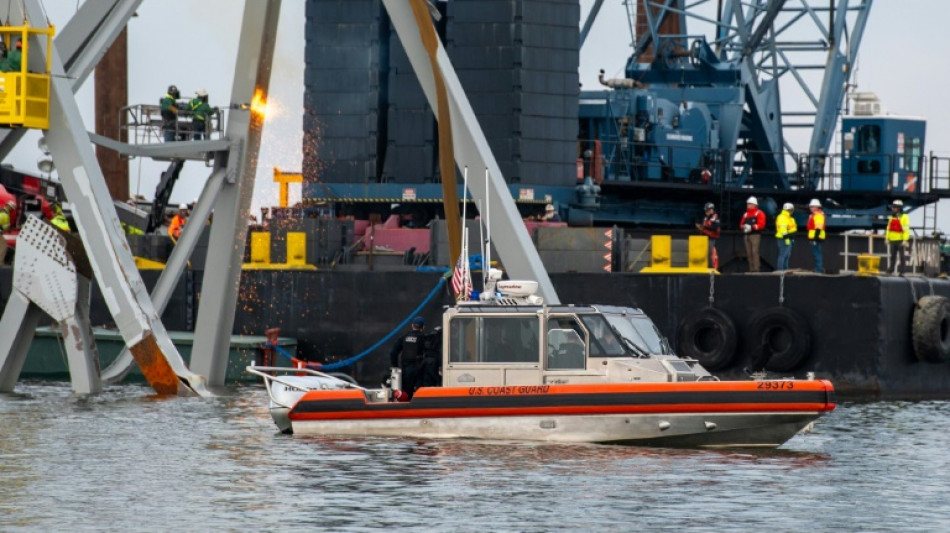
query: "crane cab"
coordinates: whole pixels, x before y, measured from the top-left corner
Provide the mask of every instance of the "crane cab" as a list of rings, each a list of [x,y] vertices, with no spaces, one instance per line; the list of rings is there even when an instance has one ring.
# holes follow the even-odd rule
[[[37,28],[25,26],[0,26],[0,38],[7,51],[6,56],[0,59],[0,127],[16,128],[21,127],[43,129],[48,129],[51,87],[51,57],[55,27]],[[31,41],[30,37],[35,37],[31,42],[36,43],[41,39],[46,38],[46,57],[41,71],[36,70],[38,64],[28,65],[29,49]]]

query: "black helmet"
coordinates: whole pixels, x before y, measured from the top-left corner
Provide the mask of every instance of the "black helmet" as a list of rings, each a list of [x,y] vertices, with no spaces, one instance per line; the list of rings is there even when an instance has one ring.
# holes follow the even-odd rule
[[[178,98],[180,95],[179,91],[176,85],[169,85],[167,93],[175,98]]]
[[[710,202],[707,202],[704,206],[704,210],[711,210],[715,208],[714,204]]]

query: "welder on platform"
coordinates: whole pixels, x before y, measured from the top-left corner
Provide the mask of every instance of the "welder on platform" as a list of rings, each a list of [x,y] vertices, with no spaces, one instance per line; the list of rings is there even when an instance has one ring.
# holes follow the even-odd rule
[[[217,109],[211,107],[208,103],[208,93],[204,88],[196,90],[196,97],[191,100],[189,104],[189,108],[192,114],[192,131],[194,140],[200,140],[208,137],[207,124],[208,118],[213,114],[217,113]]]
[[[797,230],[797,226],[792,214],[794,207],[792,203],[785,203],[781,212],[776,219],[776,233],[775,235],[779,251],[778,255],[777,270],[788,270],[793,242],[792,238]]]
[[[766,218],[764,213],[758,207],[757,197],[752,196],[747,199],[747,209],[740,221],[740,227],[744,234],[744,241],[749,267],[749,272],[760,272],[760,260],[759,251],[761,239],[761,232],[766,228]]]
[[[0,64],[0,71],[5,72],[18,72],[21,70],[22,62],[22,42],[18,39],[14,45],[14,49],[5,54],[3,61]]]
[[[425,336],[423,332],[425,324],[424,317],[418,316],[411,321],[411,330],[400,338],[394,346],[390,354],[391,368],[401,368],[401,377],[400,390],[410,399],[417,386],[417,382],[420,378],[423,364]]]
[[[891,274],[895,272],[903,276],[905,269],[904,251],[910,248],[910,222],[908,214],[903,212],[903,202],[895,199],[891,205],[891,213],[887,220],[886,233],[886,238],[889,254],[889,267]]]
[[[168,227],[168,234],[177,244],[177,241],[180,237],[184,226],[187,221],[188,211],[188,206],[185,204],[180,204],[178,212],[172,219]]]
[[[708,261],[711,268],[718,269],[718,254],[716,248],[716,240],[720,237],[721,229],[721,224],[718,213],[716,213],[714,204],[708,201],[704,206],[704,218],[702,224],[696,224],[696,228],[704,235],[708,237]]]
[[[819,273],[823,273],[823,259],[822,244],[826,236],[825,232],[826,224],[825,216],[819,199],[812,199],[809,204],[810,213],[806,228],[808,232],[808,238],[811,250],[813,255],[815,272]]]
[[[176,140],[178,129],[178,114],[179,112],[177,100],[181,95],[176,85],[170,85],[167,92],[160,101],[160,107],[162,122],[163,138],[165,142],[171,142]]]

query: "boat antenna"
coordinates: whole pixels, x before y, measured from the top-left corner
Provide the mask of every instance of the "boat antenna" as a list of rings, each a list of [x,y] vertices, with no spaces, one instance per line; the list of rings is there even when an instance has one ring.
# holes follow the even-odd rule
[[[490,195],[489,172],[486,166],[485,171],[485,186],[486,190],[485,201],[485,205],[484,224],[486,228],[485,232],[483,263],[482,273],[483,277],[483,289],[487,287],[487,283],[491,269],[491,240],[490,217]],[[492,290],[495,288],[492,284]]]
[[[482,264],[482,273],[483,283],[482,288],[484,289],[485,285],[484,284],[486,280],[486,273],[484,261],[485,259],[485,218],[483,215],[483,206],[479,200],[475,200],[476,207],[480,215],[479,220],[480,242],[480,253]]]

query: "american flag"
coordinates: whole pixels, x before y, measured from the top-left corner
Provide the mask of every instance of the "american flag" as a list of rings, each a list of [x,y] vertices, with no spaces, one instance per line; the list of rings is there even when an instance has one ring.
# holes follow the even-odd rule
[[[472,290],[472,281],[464,248],[455,267],[452,279],[452,288],[456,295],[457,301],[468,301]]]

